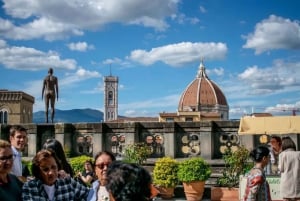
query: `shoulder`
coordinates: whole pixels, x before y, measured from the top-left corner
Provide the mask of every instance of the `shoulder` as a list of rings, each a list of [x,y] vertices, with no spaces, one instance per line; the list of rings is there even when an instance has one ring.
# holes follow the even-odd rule
[[[66,178],[61,178],[57,179],[57,184],[58,186],[62,185],[66,185],[71,184],[73,179],[70,177],[64,177]]]
[[[33,179],[33,180],[28,181],[23,184],[22,191],[25,193],[35,192],[35,193],[39,192],[42,187],[42,183],[41,181],[37,179]]]
[[[18,180],[17,176],[16,176],[13,174],[9,173],[8,176],[10,180],[15,181],[13,180]]]
[[[65,177],[67,178],[59,179],[57,181],[57,186],[61,186],[76,185],[80,183],[71,177]]]
[[[92,183],[92,187],[93,189],[97,189],[99,186],[100,185],[99,180],[97,180]]]
[[[250,180],[252,185],[256,185],[264,182],[264,180],[265,180],[263,175],[263,171],[257,168],[253,168],[250,172],[249,176],[248,174],[248,179]]]
[[[8,174],[8,176],[10,180],[11,181],[19,186],[23,186],[23,182],[21,182],[18,178],[18,177],[13,174]]]
[[[36,178],[31,180],[30,180],[24,183],[24,185],[26,185],[30,187],[37,186],[41,186],[42,185],[42,181]]]

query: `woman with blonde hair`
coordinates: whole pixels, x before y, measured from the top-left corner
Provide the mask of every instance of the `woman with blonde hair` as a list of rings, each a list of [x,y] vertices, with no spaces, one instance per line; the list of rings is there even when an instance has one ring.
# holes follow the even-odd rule
[[[2,200],[17,201],[21,200],[22,187],[23,183],[14,175],[10,173],[13,165],[13,152],[10,143],[6,141],[2,140],[0,140],[0,199]]]

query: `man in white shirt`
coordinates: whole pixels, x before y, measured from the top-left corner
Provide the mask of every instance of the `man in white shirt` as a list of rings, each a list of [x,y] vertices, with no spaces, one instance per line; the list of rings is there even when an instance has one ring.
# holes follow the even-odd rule
[[[13,155],[14,158],[13,165],[11,173],[15,175],[22,181],[26,181],[26,178],[22,177],[22,152],[25,148],[25,146],[27,143],[27,131],[24,127],[20,126],[12,126],[10,129],[10,142],[12,147]]]

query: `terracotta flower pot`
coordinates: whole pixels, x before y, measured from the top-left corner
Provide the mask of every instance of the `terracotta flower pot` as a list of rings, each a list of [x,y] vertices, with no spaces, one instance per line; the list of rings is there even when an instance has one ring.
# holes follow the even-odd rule
[[[205,181],[196,181],[192,182],[183,182],[183,185],[186,198],[189,201],[197,201],[201,200],[204,192],[204,189]]]
[[[172,199],[174,194],[174,187],[160,187],[157,189],[161,192],[159,194],[162,199]]]
[[[212,187],[211,190],[211,200],[214,201],[238,201],[239,199],[239,188],[235,188],[219,187]]]

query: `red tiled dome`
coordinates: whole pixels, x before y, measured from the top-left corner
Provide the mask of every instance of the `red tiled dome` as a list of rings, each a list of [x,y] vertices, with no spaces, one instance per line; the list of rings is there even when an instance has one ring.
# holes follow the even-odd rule
[[[203,64],[203,62],[201,62],[198,72],[197,76],[187,87],[182,94],[179,102],[178,111],[201,111],[202,106],[203,107],[213,107],[217,105],[229,106],[228,105],[225,96],[219,87],[213,81],[208,78],[205,72],[205,68]]]

